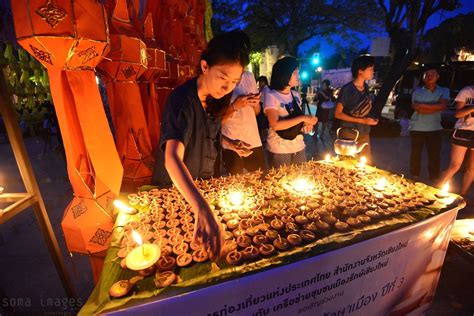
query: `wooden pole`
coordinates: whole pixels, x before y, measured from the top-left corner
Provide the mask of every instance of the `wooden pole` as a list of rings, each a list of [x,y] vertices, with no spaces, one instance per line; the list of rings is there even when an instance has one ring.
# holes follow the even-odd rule
[[[3,74],[0,71],[0,113],[3,117],[4,124],[6,128],[7,133],[23,182],[28,193],[35,197],[36,201],[32,206],[35,212],[41,231],[46,242],[51,256],[63,285],[65,291],[68,297],[72,298],[76,297],[75,291],[69,278],[61,252],[50,221],[30,162],[28,156],[17,119],[17,116],[9,99],[9,94]]]

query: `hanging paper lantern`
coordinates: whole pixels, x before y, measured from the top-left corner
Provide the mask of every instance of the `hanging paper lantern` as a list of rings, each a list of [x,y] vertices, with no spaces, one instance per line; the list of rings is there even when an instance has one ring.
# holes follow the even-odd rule
[[[163,74],[166,69],[166,55],[164,51],[159,48],[157,43],[154,37],[154,29],[153,18],[150,12],[145,19],[144,28],[144,34],[146,46],[147,64],[148,66],[142,77],[142,80],[151,81],[155,80],[155,76]]]
[[[128,4],[126,0],[117,0],[110,19],[111,33],[111,45],[109,54],[99,66],[104,76],[115,133],[116,146],[124,168],[124,189],[135,190],[139,186],[150,182],[155,160],[152,155],[152,146],[142,99],[138,83],[139,77],[146,73],[148,66],[148,59],[147,48],[144,42],[139,36],[139,32],[135,29],[130,17],[130,10],[140,11],[133,7],[133,3]],[[157,70],[164,66],[160,51],[153,51],[150,60]],[[153,69],[148,74],[153,76]]]
[[[146,46],[144,42],[138,38],[130,37],[125,35],[111,34],[110,39],[110,51],[105,61],[101,63],[99,67],[110,77],[117,81],[135,81],[147,70],[147,57]]]
[[[165,52],[159,49],[154,37],[154,27],[152,14],[148,12],[144,25],[144,39],[147,46],[148,68],[141,78],[140,87],[140,91],[150,137],[152,148],[157,148],[159,141],[160,133],[161,113],[157,98],[155,81],[157,77],[164,74],[166,69],[166,57]]]
[[[48,69],[48,75],[40,79],[44,86],[49,82],[66,154],[68,175],[74,192],[74,198],[65,211],[62,226],[68,248],[72,251],[87,253],[102,252],[107,249],[113,224],[110,201],[119,194],[123,169],[117,154],[95,79],[94,67],[104,58],[109,42],[107,17],[102,2],[94,0],[16,0],[11,2],[18,43]],[[19,54],[20,66],[33,67],[20,49]]]
[[[108,196],[104,196],[96,199],[75,197],[68,206],[62,221],[62,227],[66,237],[66,243],[69,251],[84,253],[96,253],[107,249],[112,233],[113,226],[105,225],[102,223],[114,221],[110,211],[104,208],[103,205],[109,205],[113,202],[113,198]]]
[[[94,68],[101,60],[108,43],[107,22],[105,10],[99,1],[92,0],[76,1],[52,0],[16,0],[11,2],[12,9],[14,16],[16,34],[19,44],[46,67],[54,67],[72,69]]]

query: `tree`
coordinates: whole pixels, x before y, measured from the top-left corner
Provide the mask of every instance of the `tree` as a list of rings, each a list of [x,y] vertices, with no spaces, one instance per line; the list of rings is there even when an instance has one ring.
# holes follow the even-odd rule
[[[472,31],[474,28],[474,13],[465,14],[461,14],[446,20],[438,26],[427,31],[424,40],[425,44],[422,61],[426,63],[429,62],[437,62],[445,60],[449,60],[456,55],[456,50],[462,48],[470,51],[474,51],[474,38]]]
[[[350,36],[352,32],[362,31],[367,33],[381,23],[379,9],[372,1],[358,0],[295,0],[291,1],[285,0],[217,0],[212,2],[215,14],[213,18],[213,26],[215,31],[228,30],[235,28],[243,28],[251,37],[253,49],[262,50],[268,45],[277,44],[281,51],[297,56],[300,45],[306,41],[316,36],[326,37],[334,34]],[[372,12],[368,16],[367,12]]]
[[[385,78],[383,78],[383,84],[374,102],[374,113],[379,116],[389,95],[396,83],[409,66],[421,52],[421,42],[424,34],[427,21],[432,15],[441,10],[451,11],[459,7],[459,0],[378,0],[378,4],[382,10],[385,17],[385,29],[391,39],[391,46],[393,58],[391,66]]]
[[[15,97],[12,101],[18,111],[25,109],[32,111],[37,110],[37,104],[51,99],[49,91],[49,80],[46,70],[34,57],[29,54],[22,48],[18,46],[15,35],[10,4],[9,0],[0,0],[0,75],[4,75],[7,85],[11,92]]]

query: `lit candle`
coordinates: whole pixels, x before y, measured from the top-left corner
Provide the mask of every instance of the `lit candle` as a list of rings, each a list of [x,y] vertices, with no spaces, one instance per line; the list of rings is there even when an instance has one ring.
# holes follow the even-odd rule
[[[126,260],[126,265],[128,269],[136,271],[143,270],[148,268],[152,266],[157,262],[161,255],[161,251],[158,245],[152,244],[144,244],[140,235],[134,230],[132,230],[132,236],[135,241],[139,246],[134,249],[127,255]]]
[[[291,186],[293,189],[295,191],[299,193],[310,193],[314,188],[314,183],[305,178],[296,178],[291,182]]]
[[[308,184],[306,180],[307,179],[300,178],[295,180],[294,180],[292,185],[295,190],[299,192],[302,192],[306,190]]]
[[[243,204],[244,200],[244,198],[242,192],[238,191],[233,191],[228,194],[228,199],[231,204],[235,206],[240,206]]]
[[[383,177],[379,179],[374,187],[375,190],[380,191],[384,191],[388,183],[385,177]]]
[[[365,166],[367,162],[367,158],[364,156],[363,155],[360,159],[359,163],[359,167],[363,167]]]
[[[113,204],[115,208],[116,208],[120,211],[127,214],[134,214],[138,211],[136,209],[131,207],[127,205],[123,202],[119,200],[114,200]]]
[[[446,197],[449,193],[449,182],[448,182],[444,184],[441,191]]]
[[[325,158],[325,162],[327,163],[331,163],[332,158],[330,154],[326,154]]]
[[[4,190],[4,186],[3,188],[1,185],[3,182],[3,178],[0,174],[0,195],[3,194]]]
[[[441,199],[447,198],[449,195],[449,191],[450,187],[449,182],[446,182],[442,187],[440,191],[440,192],[437,193],[436,196],[437,197]]]

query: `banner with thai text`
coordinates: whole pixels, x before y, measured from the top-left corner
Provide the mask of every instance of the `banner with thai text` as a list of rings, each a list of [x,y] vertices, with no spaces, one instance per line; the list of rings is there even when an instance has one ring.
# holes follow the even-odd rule
[[[457,214],[457,210],[452,210],[426,220],[381,236],[314,257],[290,264],[179,295],[116,311],[110,314],[135,313],[152,313],[156,315],[202,315],[217,316],[240,315],[322,315],[326,316],[347,315],[419,315],[429,308],[434,297],[449,242],[450,233]]]

